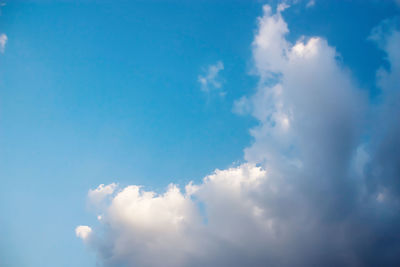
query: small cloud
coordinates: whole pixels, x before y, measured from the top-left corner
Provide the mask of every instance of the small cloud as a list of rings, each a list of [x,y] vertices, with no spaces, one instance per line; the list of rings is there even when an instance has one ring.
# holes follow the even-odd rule
[[[385,194],[381,192],[379,192],[376,198],[377,201],[381,203],[385,200]]]
[[[284,11],[286,9],[290,7],[288,4],[283,2],[284,3],[279,4],[277,8],[277,12],[279,12],[279,13]]]
[[[81,225],[81,226],[76,227],[75,232],[77,237],[78,237],[85,241],[88,239],[92,232],[92,229],[88,226]]]
[[[0,52],[3,53],[4,53],[6,44],[8,40],[8,38],[6,34],[0,34]]]
[[[224,70],[224,66],[222,61],[218,61],[216,64],[208,66],[208,67],[204,75],[200,75],[198,76],[198,80],[201,86],[201,90],[205,92],[209,92],[213,90],[220,89],[222,86],[222,82],[219,76],[220,71]]]
[[[308,8],[313,7],[315,4],[315,0],[311,0],[307,3],[306,8]]]
[[[383,20],[380,24],[372,29],[370,34],[367,39],[374,42],[378,45],[378,47],[385,50],[388,43],[393,35],[394,35],[398,32],[398,28],[400,24],[400,21],[398,17],[393,17],[395,18],[391,18]]]
[[[232,111],[237,114],[240,115],[250,114],[251,112],[251,104],[248,98],[244,96],[239,99],[234,101],[233,107]]]

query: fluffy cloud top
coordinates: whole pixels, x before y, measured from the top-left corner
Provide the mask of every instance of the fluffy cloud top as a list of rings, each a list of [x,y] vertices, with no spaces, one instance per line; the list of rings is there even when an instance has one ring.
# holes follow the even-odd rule
[[[157,194],[133,185],[119,189],[114,185],[102,186],[89,192],[89,200],[95,202],[109,195],[111,202],[100,207],[102,218],[98,229],[77,227],[77,234],[96,250],[105,266],[396,266],[400,261],[400,212],[400,78],[400,59],[397,47],[400,47],[400,34],[394,21],[386,21],[373,30],[370,38],[386,53],[390,68],[377,70],[377,82],[382,91],[382,101],[372,106],[353,82],[349,71],[338,62],[336,50],[321,37],[304,37],[293,44],[285,39],[289,29],[281,14],[287,5],[280,5],[274,13],[270,6],[264,6],[264,14],[258,21],[258,29],[253,42],[253,57],[256,72],[260,79],[256,92],[237,101],[235,109],[242,114],[248,113],[259,121],[258,126],[250,130],[254,143],[245,150],[245,164],[225,170],[217,170],[198,184],[189,183],[182,192],[176,185],[170,185],[164,194]],[[203,78],[206,85],[215,78],[223,63]],[[367,114],[376,114],[367,120]]]
[[[107,197],[107,196],[112,195],[117,186],[115,183],[113,183],[108,185],[100,184],[96,189],[92,190],[89,190],[88,195],[89,201],[96,207],[101,206],[104,201]]]

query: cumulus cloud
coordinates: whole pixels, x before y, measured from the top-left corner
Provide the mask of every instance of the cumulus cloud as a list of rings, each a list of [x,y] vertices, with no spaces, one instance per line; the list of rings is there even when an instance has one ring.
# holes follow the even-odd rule
[[[209,92],[213,90],[216,90],[221,89],[222,85],[222,81],[220,77],[219,78],[219,74],[224,68],[223,61],[219,61],[214,64],[209,66],[203,75],[198,75],[198,80],[199,84],[200,82],[201,90],[208,93]]]
[[[252,164],[245,164],[238,167],[225,170],[217,170],[212,174],[204,178],[203,183],[196,185],[192,183],[188,184],[183,192],[175,185],[171,184],[164,194],[144,190],[137,186],[128,186],[114,194],[112,201],[103,211],[102,223],[108,226],[110,232],[101,240],[97,239],[94,245],[98,247],[100,252],[106,246],[108,252],[112,251],[112,255],[102,253],[103,260],[106,265],[112,266],[120,264],[126,264],[130,266],[203,266],[207,264],[234,264],[238,261],[245,263],[241,257],[220,257],[220,253],[229,253],[234,250],[242,256],[254,249],[253,243],[256,241],[263,242],[258,235],[261,233],[270,234],[274,223],[264,216],[266,212],[260,204],[261,185],[266,178],[266,173],[263,169]],[[252,233],[247,231],[238,231],[242,226],[248,229],[259,230]],[[82,239],[89,228],[79,228]],[[202,212],[199,208],[201,202],[207,209]],[[225,246],[226,252],[222,251],[221,246]],[[221,211],[225,212],[222,217]]]
[[[4,53],[5,49],[8,39],[7,35],[5,34],[0,34],[0,52],[3,53]]]
[[[89,192],[89,198],[103,200],[106,195],[111,201],[100,207],[101,218],[99,232],[80,227],[76,234],[95,248],[105,266],[396,266],[400,260],[400,233],[397,228],[400,223],[400,125],[400,59],[398,49],[400,42],[398,26],[390,19],[373,29],[370,37],[386,54],[389,67],[377,70],[377,83],[383,93],[379,103],[372,105],[354,83],[350,73],[338,59],[336,50],[322,37],[303,37],[293,44],[286,39],[289,28],[281,13],[288,7],[280,4],[275,12],[266,4],[263,16],[258,19],[258,27],[252,47],[255,72],[260,79],[254,95],[243,97],[237,101],[234,108],[238,113],[251,115],[258,120],[258,125],[250,130],[253,140],[253,144],[244,150],[246,163],[224,170],[217,170],[198,184],[188,183],[183,190],[172,184],[161,194],[145,190],[137,185],[117,189],[116,185],[101,186]],[[219,71],[217,66],[208,80],[214,79]]]

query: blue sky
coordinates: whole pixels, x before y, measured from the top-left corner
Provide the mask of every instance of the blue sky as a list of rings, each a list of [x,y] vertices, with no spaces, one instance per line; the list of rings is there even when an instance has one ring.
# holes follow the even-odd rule
[[[255,94],[263,75],[255,65],[254,40],[259,28],[257,18],[263,16],[263,5],[268,4],[275,10],[278,2],[256,1],[119,1],[96,3],[89,1],[5,1],[1,8],[0,33],[8,37],[0,57],[0,213],[0,262],[6,266],[96,266],[96,262],[103,262],[102,257],[96,257],[100,252],[76,237],[74,232],[77,225],[98,225],[92,207],[87,202],[88,190],[103,184],[117,183],[121,189],[129,185],[143,185],[146,189],[161,193],[171,182],[183,187],[191,180],[198,184],[216,169],[226,169],[252,161],[244,150],[257,144],[258,137],[248,132],[265,122],[253,114],[241,115],[233,112],[236,100]],[[287,41],[294,44],[302,36],[319,36],[336,49],[338,64],[351,76],[350,80],[374,103],[382,95],[375,77],[378,68],[390,69],[385,50],[369,39],[372,29],[385,20],[399,15],[399,6],[393,1],[317,1],[307,8],[308,1],[299,1],[281,13],[290,30],[286,37]],[[203,90],[198,77],[207,77],[211,67],[219,62],[223,65],[215,75],[219,86],[210,85],[210,90]],[[123,258],[119,264],[130,266],[130,261]],[[364,136],[375,135],[367,132]]]

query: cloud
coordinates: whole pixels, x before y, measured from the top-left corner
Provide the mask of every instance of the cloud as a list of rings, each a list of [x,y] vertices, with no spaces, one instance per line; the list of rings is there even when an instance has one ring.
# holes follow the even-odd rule
[[[113,183],[108,185],[100,184],[96,189],[92,190],[89,190],[88,194],[88,198],[90,203],[95,206],[100,206],[107,197],[113,193],[117,186],[117,184]]]
[[[307,5],[306,3],[306,8],[309,8],[315,6],[315,0],[311,0],[309,1],[308,1]]]
[[[146,191],[137,186],[128,186],[115,194],[109,206],[102,210],[105,214],[102,219],[102,223],[108,226],[109,231],[106,238],[102,240],[96,239],[96,244],[91,244],[99,248],[108,247],[107,251],[112,251],[112,255],[102,254],[104,264],[111,266],[126,264],[130,266],[201,266],[218,263],[231,264],[238,260],[245,263],[238,258],[220,258],[221,246],[228,246],[242,255],[245,244],[240,245],[240,251],[236,243],[244,242],[249,246],[246,250],[250,252],[254,247],[253,243],[259,232],[254,233],[238,231],[242,226],[248,229],[259,229],[267,234],[273,223],[265,219],[263,215],[264,210],[259,205],[260,186],[266,178],[266,172],[260,167],[250,164],[245,164],[238,167],[225,170],[217,170],[212,174],[204,178],[203,183],[198,185],[188,184],[183,192],[175,185],[171,184],[163,194]],[[206,213],[201,213],[198,206],[200,202],[206,206]],[[222,210],[225,216],[220,216]],[[234,203],[235,209],[231,208]]]
[[[7,44],[8,38],[6,34],[0,34],[0,52],[3,53],[4,53],[6,44]]]
[[[201,90],[208,93],[209,92],[213,90],[221,89],[222,85],[222,81],[219,76],[219,74],[224,68],[223,62],[219,60],[216,64],[208,66],[207,71],[206,69],[205,74],[201,75],[198,76],[198,82],[199,82],[201,86]]]
[[[372,157],[371,162],[367,171],[369,178],[369,187],[376,192],[385,192],[388,198],[390,194],[397,199],[400,193],[400,157],[398,151],[400,151],[400,68],[400,52],[398,48],[400,47],[400,26],[398,18],[394,18],[385,20],[379,25],[373,29],[369,38],[375,42],[379,48],[385,51],[387,63],[390,64],[388,68],[381,67],[377,72],[377,83],[381,90],[381,102],[379,106],[375,107],[374,111],[376,124],[373,126],[378,127],[379,131],[374,131],[371,146],[374,150]]]
[[[400,46],[400,32],[392,20],[384,22],[372,30],[371,39],[385,52],[389,67],[377,70],[377,83],[382,91],[382,97],[378,104],[371,104],[354,82],[350,72],[338,59],[336,50],[322,37],[303,37],[293,44],[286,39],[289,29],[281,13],[288,6],[280,5],[274,13],[270,6],[264,6],[252,47],[254,69],[260,80],[255,93],[237,100],[234,108],[238,113],[251,115],[258,120],[258,125],[250,130],[253,140],[253,144],[244,150],[246,163],[224,170],[217,170],[198,184],[188,183],[183,191],[172,183],[162,195],[136,186],[128,186],[117,190],[116,185],[101,186],[89,192],[89,198],[102,199],[108,195],[110,202],[100,206],[100,231],[89,231],[91,239],[83,238],[84,228],[79,235],[96,250],[105,266],[344,266],[396,266],[400,260],[400,213],[400,107],[400,58],[396,48]]]
[[[77,237],[78,237],[85,241],[89,238],[92,232],[92,230],[89,226],[85,226],[81,225],[81,226],[76,227],[75,232]]]

